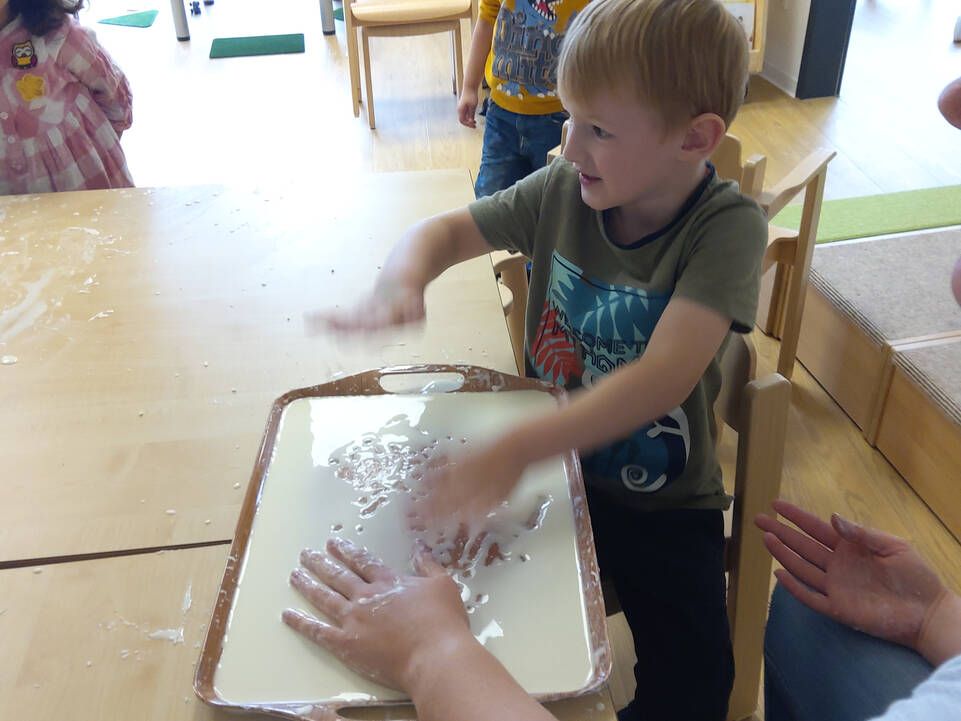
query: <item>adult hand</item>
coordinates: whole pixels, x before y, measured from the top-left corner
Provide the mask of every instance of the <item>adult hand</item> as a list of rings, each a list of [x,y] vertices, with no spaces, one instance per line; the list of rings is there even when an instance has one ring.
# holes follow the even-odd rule
[[[784,568],[775,570],[776,577],[795,598],[815,610],[866,633],[913,648],[926,656],[928,627],[942,605],[952,596],[929,565],[903,539],[854,523],[833,513],[830,524],[789,503],[780,500],[773,503],[773,509],[800,529],[796,530],[765,514],[757,516],[755,524],[765,532],[764,543],[772,555]]]
[[[299,558],[303,567],[291,572],[290,583],[330,621],[323,622],[296,610],[286,609],[281,618],[289,626],[328,650],[351,669],[380,684],[411,693],[413,685],[436,663],[477,643],[471,632],[458,587],[442,568],[423,550],[414,556],[415,571],[420,575],[400,578],[366,550],[344,539],[336,538],[327,543],[327,553],[305,550]]]
[[[478,91],[476,87],[472,89],[465,86],[463,90],[457,106],[457,110],[459,122],[463,125],[472,128],[476,128],[475,114],[478,103]]]
[[[371,332],[395,326],[407,324],[423,320],[426,314],[423,289],[400,284],[384,283],[378,285],[371,294],[352,307],[343,310],[307,312],[304,317],[305,329],[308,335],[316,335],[329,330],[340,332]]]

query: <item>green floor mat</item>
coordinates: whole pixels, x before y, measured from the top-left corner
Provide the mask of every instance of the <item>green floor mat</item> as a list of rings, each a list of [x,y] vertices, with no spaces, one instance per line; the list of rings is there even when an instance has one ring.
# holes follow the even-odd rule
[[[149,10],[121,16],[99,20],[99,23],[104,24],[143,28],[150,27],[154,22],[158,14],[159,10]]]
[[[941,187],[870,196],[824,201],[817,234],[817,243],[903,232],[961,224],[961,185]],[[801,205],[791,205],[783,209],[774,219],[774,224],[793,229],[798,228],[801,214]]]
[[[303,34],[259,36],[214,39],[212,43],[209,58],[218,58],[296,53],[303,53],[305,49]]]

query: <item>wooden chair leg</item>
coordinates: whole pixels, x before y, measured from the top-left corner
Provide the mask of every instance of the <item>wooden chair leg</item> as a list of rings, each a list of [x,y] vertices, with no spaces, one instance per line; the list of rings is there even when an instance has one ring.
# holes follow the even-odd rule
[[[766,322],[763,329],[766,334],[776,338],[780,338],[783,330],[783,318],[788,280],[789,268],[779,263],[775,268],[775,274],[771,292],[770,305]]]
[[[351,88],[353,115],[359,117],[361,99],[360,94],[359,64],[357,42],[357,28],[353,25],[349,9],[345,7],[345,21],[347,41],[348,58],[349,80]]]
[[[369,124],[370,129],[375,129],[374,104],[372,94],[372,86],[371,69],[369,47],[369,37],[365,26],[361,32],[363,50],[366,90],[366,96]]]
[[[456,63],[456,57],[454,33],[452,30],[450,33],[450,49],[452,68],[452,84],[453,94],[457,95]]]
[[[463,88],[463,53],[461,31],[461,22],[457,19],[455,28],[453,32],[454,56],[454,93],[457,98]]]
[[[804,306],[807,283],[807,273],[794,269],[790,276],[785,302],[784,324],[782,329],[777,367],[777,372],[789,380],[791,380],[795,363],[799,335]]]
[[[515,292],[513,306],[507,318],[507,322],[515,357],[515,361],[519,375],[524,376],[526,371],[525,354],[525,333],[528,283],[525,264],[517,263],[508,266],[501,271],[502,281]]]

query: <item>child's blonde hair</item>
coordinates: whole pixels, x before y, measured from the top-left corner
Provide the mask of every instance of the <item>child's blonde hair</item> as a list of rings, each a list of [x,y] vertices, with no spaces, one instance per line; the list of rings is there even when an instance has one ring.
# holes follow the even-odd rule
[[[675,126],[703,113],[715,113],[729,128],[744,98],[748,77],[748,47],[744,30],[730,12],[715,0],[592,0],[568,28],[561,46],[558,73],[558,85],[561,95],[589,102],[599,90],[628,94],[658,112],[669,126]]]

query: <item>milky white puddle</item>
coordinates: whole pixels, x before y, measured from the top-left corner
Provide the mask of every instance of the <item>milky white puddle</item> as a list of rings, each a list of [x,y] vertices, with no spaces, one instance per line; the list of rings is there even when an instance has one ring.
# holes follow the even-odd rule
[[[413,538],[406,525],[405,503],[427,465],[452,455],[467,452],[523,418],[551,410],[557,403],[550,394],[536,391],[302,398],[285,406],[244,558],[240,560],[239,581],[224,636],[223,652],[213,680],[217,695],[229,704],[309,703],[335,699],[397,700],[404,696],[363,679],[281,623],[281,611],[290,607],[317,614],[287,582],[303,548],[323,549],[330,536],[342,536],[365,546],[399,573],[409,573]],[[466,547],[448,540],[438,545],[434,554],[451,564],[475,634],[531,694],[578,692],[592,679],[594,666],[581,585],[573,510],[562,460],[558,456],[528,470],[509,507],[498,514],[492,534]]]

